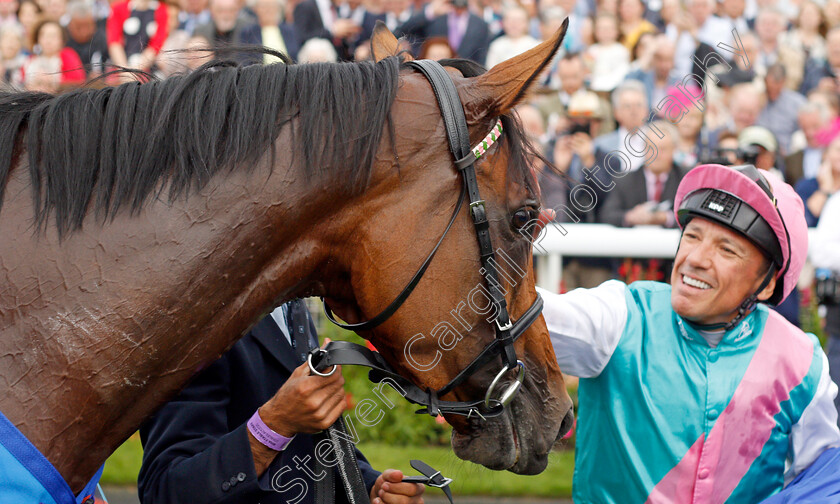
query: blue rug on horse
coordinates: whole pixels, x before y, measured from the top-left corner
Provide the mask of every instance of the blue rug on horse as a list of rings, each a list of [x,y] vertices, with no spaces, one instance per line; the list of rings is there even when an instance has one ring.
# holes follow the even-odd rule
[[[79,495],[75,496],[67,483],[55,468],[0,411],[0,503],[29,504],[80,504],[93,496],[104,466],[99,469],[94,477]]]
[[[840,448],[832,448],[823,452],[806,470],[801,473],[781,492],[763,501],[762,504],[840,504]]]

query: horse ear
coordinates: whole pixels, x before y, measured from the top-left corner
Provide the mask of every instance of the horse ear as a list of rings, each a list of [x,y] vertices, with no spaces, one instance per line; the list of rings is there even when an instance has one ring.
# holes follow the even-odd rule
[[[484,109],[481,115],[486,116],[490,115],[496,116],[508,113],[518,103],[523,99],[530,87],[540,74],[551,61],[559,48],[565,36],[569,22],[568,17],[553,37],[521,55],[511,58],[496,65],[486,73],[476,78],[476,85],[479,91],[478,96],[483,97],[481,104],[476,104]],[[486,99],[490,101],[488,106]]]
[[[374,61],[379,61],[390,56],[395,56],[399,54],[400,50],[399,41],[387,27],[387,25],[381,20],[377,20],[371,39],[371,49]],[[414,58],[407,53],[403,55],[405,61],[409,61]]]

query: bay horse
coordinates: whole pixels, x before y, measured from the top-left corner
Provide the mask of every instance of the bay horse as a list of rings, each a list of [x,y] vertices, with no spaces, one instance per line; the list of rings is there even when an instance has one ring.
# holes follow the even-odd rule
[[[111,453],[197,372],[222,354],[261,317],[287,299],[324,296],[338,315],[349,323],[371,317],[397,295],[441,234],[463,186],[448,148],[442,117],[428,80],[407,66],[393,35],[378,30],[373,42],[377,62],[329,64],[249,66],[213,63],[185,76],[102,89],[82,89],[58,96],[20,91],[0,98],[0,410],[78,493]],[[559,48],[565,27],[548,42],[481,75],[464,77],[454,62],[446,69],[456,84],[473,143],[485,137],[500,116],[505,129],[503,140],[475,165],[495,244],[527,274],[506,292],[511,316],[521,315],[536,299],[530,244],[517,230],[523,216],[538,212],[538,189],[526,157],[527,141],[509,114]],[[453,446],[458,456],[491,468],[526,474],[542,472],[554,441],[567,429],[572,408],[541,316],[515,344],[529,371],[519,394],[502,415],[488,420],[452,416]],[[449,319],[471,288],[482,283],[477,242],[466,208],[461,211],[422,280],[402,307],[381,326],[364,334],[402,375],[421,387],[441,387],[493,339],[493,327],[478,313],[458,312],[472,328],[431,370],[419,370],[405,360],[405,341]],[[488,365],[448,395],[454,400],[476,399],[499,368]],[[442,347],[428,335],[412,346],[414,359],[429,361]]]

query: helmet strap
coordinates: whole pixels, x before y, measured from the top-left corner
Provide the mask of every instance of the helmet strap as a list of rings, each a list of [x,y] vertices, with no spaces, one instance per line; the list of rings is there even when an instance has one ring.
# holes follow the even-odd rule
[[[762,282],[755,292],[746,298],[738,307],[738,315],[731,321],[723,326],[725,331],[729,331],[740,323],[755,307],[758,301],[758,296],[767,286],[772,278],[775,271],[775,266],[771,260],[771,265],[764,277]]]

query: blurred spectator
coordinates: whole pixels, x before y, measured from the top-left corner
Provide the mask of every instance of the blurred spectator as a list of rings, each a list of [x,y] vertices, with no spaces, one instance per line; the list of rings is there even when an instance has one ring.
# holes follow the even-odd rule
[[[653,109],[667,96],[669,89],[679,83],[681,79],[673,75],[675,48],[675,44],[664,35],[658,35],[653,42],[653,51],[647,68],[643,67],[627,75],[627,79],[633,79],[641,82],[645,87],[649,106]]]
[[[585,60],[591,69],[591,83],[590,88],[595,91],[608,92],[613,90],[625,77],[629,69],[630,58],[628,49],[618,42],[619,31],[617,18],[610,14],[598,14],[595,19],[595,33],[596,43],[589,47],[584,54]]]
[[[827,125],[829,112],[827,109],[811,101],[807,101],[799,108],[797,116],[799,126],[806,143],[805,147],[797,150],[785,158],[785,179],[788,184],[794,185],[803,178],[815,178],[820,166],[824,150],[817,140],[817,133]]]
[[[489,39],[489,28],[483,19],[468,11],[468,0],[431,0],[424,9],[412,15],[395,33],[396,37],[407,36],[412,38],[416,54],[420,44],[426,38],[436,36],[447,36],[450,45],[460,56],[484,64],[486,59]]]
[[[450,45],[446,37],[430,37],[421,46],[418,57],[420,59],[429,59],[437,61],[442,59],[455,58],[457,55]]]
[[[810,60],[823,60],[826,56],[825,36],[827,31],[827,24],[821,8],[817,3],[809,0],[801,4],[794,28],[781,34],[779,42],[781,46],[791,48],[803,55],[805,61]]]
[[[211,22],[211,16],[208,7],[209,0],[180,0],[179,24],[179,28],[192,36],[198,26]]]
[[[726,127],[738,134],[744,129],[755,124],[764,105],[762,96],[752,84],[738,84],[729,91],[728,98],[728,103],[731,116]]]
[[[837,279],[840,274],[840,193],[835,192],[824,205],[821,217],[809,246],[809,256],[812,263],[818,272],[824,273],[830,278]],[[836,383],[840,382],[840,305],[835,301],[826,303],[825,331],[828,335],[827,354],[829,362],[829,370],[832,380]],[[835,397],[835,406],[840,408],[840,397]]]
[[[645,10],[645,6],[641,0],[620,0],[619,5],[620,33],[620,41],[628,51],[632,50],[639,38],[644,33],[657,33],[656,27],[650,22],[644,18]]]
[[[719,18],[726,23],[725,34],[731,34],[732,30],[737,30],[738,34],[743,34],[749,32],[751,28],[745,16],[746,0],[720,0]],[[724,26],[722,22],[720,26]]]
[[[313,38],[304,43],[298,54],[298,59],[299,63],[325,63],[338,61],[338,55],[333,45],[328,40],[317,38]]]
[[[194,35],[199,35],[209,40],[218,56],[220,48],[232,45],[239,45],[243,44],[242,35],[244,29],[254,23],[251,16],[243,12],[240,0],[210,0],[209,7],[211,18],[211,22],[200,25],[195,28]],[[237,59],[246,60],[251,56],[236,54]]]
[[[536,147],[542,153],[547,145],[547,137],[543,118],[539,110],[531,104],[526,103],[518,105],[515,109],[516,113],[529,140],[535,148]]]
[[[168,24],[168,36],[156,60],[155,65],[163,78],[188,69],[186,62],[186,55],[183,51],[186,47],[188,42],[192,35],[184,29],[180,28],[181,10],[180,5],[172,0],[166,3]]]
[[[66,16],[67,0],[40,0],[40,5],[42,9],[42,15],[43,19],[57,21],[62,27],[66,25],[69,20]]]
[[[168,35],[168,13],[165,3],[148,0],[124,0],[113,3],[112,13],[107,22],[107,37],[109,54],[112,63],[118,66],[146,71],[150,70]]]
[[[838,89],[837,83],[838,71],[840,71],[840,27],[835,27],[830,30],[826,36],[826,60],[809,60],[806,64],[803,81],[800,88],[800,92],[807,95],[811,90],[815,89],[819,86],[822,90],[829,92],[837,93]]]
[[[772,131],[778,141],[781,155],[786,155],[790,152],[789,147],[792,135],[798,128],[797,113],[801,106],[807,101],[805,97],[794,91],[785,88],[786,76],[785,66],[777,63],[769,67],[765,78],[766,104],[759,115],[755,123]]]
[[[676,74],[680,76],[696,75],[701,79],[705,79],[706,69],[712,64],[701,62],[707,62],[710,56],[723,62],[723,58],[714,50],[724,33],[732,36],[726,30],[726,22],[712,16],[715,0],[687,0],[687,11],[680,11],[675,17],[674,24],[666,27],[666,34],[676,42],[675,64]]]
[[[716,152],[720,159],[715,159],[714,162],[718,162],[725,165],[736,165],[740,163],[739,158],[739,150],[738,135],[731,131],[726,130],[719,133]]]
[[[485,65],[488,69],[503,61],[523,53],[539,44],[539,41],[528,34],[529,20],[527,11],[523,8],[514,6],[505,10],[502,22],[505,34],[492,42],[489,46]]]
[[[601,213],[601,221],[616,226],[628,227],[640,225],[653,225],[671,227],[677,227],[673,214],[673,203],[677,187],[685,172],[674,163],[675,139],[679,136],[676,128],[669,122],[660,120],[651,123],[650,130],[657,129],[665,135],[660,139],[651,134],[657,147],[658,154],[641,168],[615,180],[615,187],[608,194]]]
[[[542,113],[547,125],[547,133],[554,138],[565,126],[566,108],[574,95],[578,93],[587,91],[583,83],[588,74],[581,55],[574,53],[568,53],[558,60],[554,76],[558,83],[559,90],[548,94],[535,102]],[[600,106],[599,113],[599,135],[615,129],[612,117],[612,111],[608,101],[599,97]]]
[[[563,42],[562,48],[567,52],[580,52],[586,49],[591,42],[587,41],[587,34],[585,33],[592,18],[596,13],[608,12],[616,16],[618,15],[617,8],[617,0],[610,0],[615,2],[614,10],[606,11],[599,5],[597,9],[591,10],[592,4],[586,1],[566,0],[540,1],[540,10],[550,9],[554,5],[562,9],[564,18],[568,17],[569,23],[566,35]],[[542,39],[546,39],[545,32]]]
[[[802,179],[796,184],[795,188],[805,204],[805,216],[809,227],[816,227],[825,205],[832,194],[840,191],[840,136],[830,143],[825,152],[816,176]]]
[[[68,37],[67,46],[73,49],[78,54],[85,69],[88,78],[92,78],[102,74],[105,68],[105,64],[108,57],[108,47],[106,35],[104,29],[98,29],[93,10],[90,4],[78,0],[71,3],[68,8],[70,20],[67,26]]]
[[[700,164],[703,161],[712,157],[717,144],[717,134],[704,127],[704,112],[699,108],[677,88],[670,88],[668,96],[671,104],[678,104],[683,116],[669,114],[665,119],[669,120],[674,117],[680,117],[676,125],[678,135],[675,140],[674,155],[674,163],[685,172]]]
[[[502,26],[505,8],[514,7],[521,7],[526,10],[527,18],[530,19],[536,6],[533,0],[527,0],[506,6],[502,0],[476,0],[470,3],[470,7],[473,12],[485,21],[488,27],[490,42],[503,34],[503,26]],[[530,32],[530,22],[526,32]]]
[[[341,3],[337,0],[304,0],[295,7],[293,23],[300,42],[304,44],[312,38],[320,38],[332,42],[339,59],[344,60],[349,60],[358,41],[358,37],[362,32],[362,25],[365,13],[358,0],[354,0],[350,3]]]
[[[41,22],[41,7],[33,0],[21,0],[20,4],[17,11],[17,17],[23,29],[23,40],[24,48],[28,55],[33,49],[34,31],[35,27]]]
[[[795,48],[781,45],[780,38],[787,25],[787,20],[779,10],[772,8],[765,8],[760,11],[756,19],[755,32],[759,42],[759,54],[757,59],[750,62],[754,66],[757,73],[763,76],[769,67],[777,63],[784,65],[786,71],[787,85],[796,89],[802,81],[804,69],[804,55]]]
[[[184,48],[185,62],[187,69],[191,71],[196,69],[214,58],[211,41],[200,35],[195,35],[188,40]]]
[[[21,77],[27,90],[55,93],[62,88],[82,84],[85,80],[85,73],[78,55],[71,49],[65,46],[65,33],[61,26],[55,21],[46,20],[37,26],[34,33],[38,51],[24,64]]]
[[[771,172],[782,180],[783,177],[781,172],[776,166],[778,148],[778,144],[776,138],[770,130],[761,126],[749,126],[741,131],[738,138],[740,157],[739,162],[754,165],[759,169]]]
[[[554,151],[554,164],[564,173],[576,181],[580,182],[584,181],[584,168],[592,166],[596,160],[594,155],[593,138],[599,134],[603,114],[600,105],[600,101],[596,94],[588,91],[582,91],[574,94],[568,106],[563,128],[557,135]]]
[[[638,70],[649,70],[652,64],[653,54],[655,50],[655,41],[657,34],[647,32],[641,34],[636,43],[630,50],[630,54],[631,62],[629,72],[634,72]]]
[[[384,15],[383,20],[390,31],[394,32],[398,27],[409,19],[413,13],[410,0],[384,0],[383,5]],[[367,29],[372,31],[372,27]]]
[[[627,146],[628,137],[638,128],[642,126],[647,118],[649,109],[644,86],[638,81],[630,80],[622,83],[613,94],[613,107],[615,119],[618,124],[617,130],[595,138],[593,144],[595,161],[597,166],[604,167],[609,164],[611,172],[633,171],[639,168],[643,162],[644,157],[639,157],[630,152]],[[620,162],[619,157],[609,155],[614,151],[618,151],[624,155],[625,162]],[[628,159],[630,163],[629,166],[624,166]],[[608,180],[602,180],[607,185]]]
[[[17,17],[17,12],[19,5],[17,0],[0,0],[0,28],[8,26],[15,26],[19,24]]]
[[[0,28],[0,68],[2,68],[2,80],[3,84],[10,86],[18,87],[22,85],[22,79],[21,68],[25,63],[27,58],[22,51],[22,27],[11,25]]]
[[[840,26],[840,0],[826,0],[823,6],[823,10],[828,28],[831,29],[835,27]]]
[[[677,227],[673,211],[673,203],[678,185],[685,172],[674,164],[675,139],[678,135],[675,127],[669,122],[659,120],[650,125],[652,131],[655,127],[665,135],[660,139],[654,135],[658,154],[640,169],[629,173],[615,181],[615,187],[607,193],[606,200],[600,213],[602,222],[622,227],[645,225],[668,227]],[[619,278],[629,282],[640,280],[666,281],[673,262],[656,259],[628,259],[623,260],[618,269]]]
[[[247,26],[242,30],[241,42],[245,44],[252,44],[264,46],[286,54],[293,60],[297,60],[300,44],[294,26],[288,23],[284,23],[282,19],[284,0],[256,0],[253,5],[253,9],[257,16],[258,24]],[[262,59],[265,64],[281,61],[273,56],[266,54]]]

